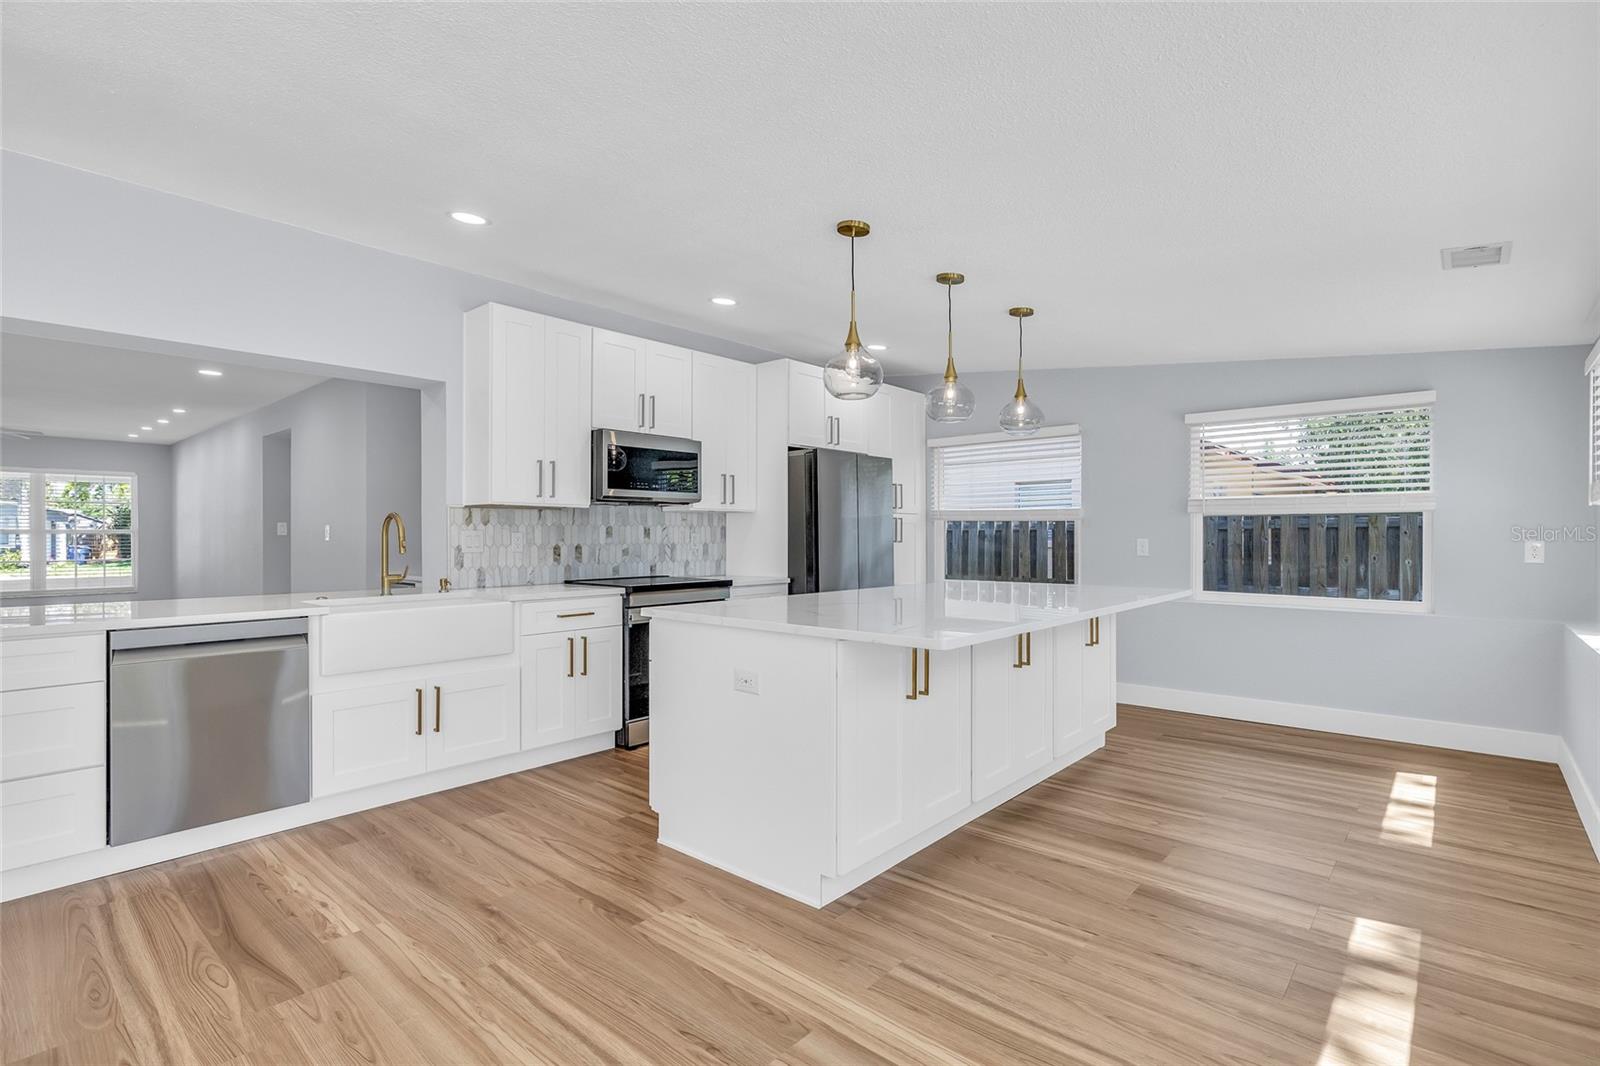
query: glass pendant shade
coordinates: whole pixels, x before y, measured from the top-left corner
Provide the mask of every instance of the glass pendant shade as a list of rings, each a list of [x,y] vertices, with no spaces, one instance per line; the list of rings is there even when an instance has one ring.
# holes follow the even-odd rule
[[[999,413],[999,426],[1008,435],[1020,437],[1032,435],[1043,425],[1044,417],[1043,412],[1027,395],[1023,379],[1022,364],[1022,331],[1023,319],[1034,314],[1032,308],[1014,307],[1008,312],[1018,320],[1019,333],[1017,386],[1014,396]]]
[[[850,238],[851,264],[850,322],[842,351],[824,366],[823,382],[828,393],[841,400],[858,400],[871,398],[883,384],[884,371],[881,363],[865,348],[859,337],[856,321],[855,265],[854,246],[856,237],[865,237],[870,231],[868,223],[857,220],[845,220],[837,224],[836,232]]]
[[[947,362],[943,382],[926,393],[926,413],[929,420],[936,423],[959,423],[970,417],[975,407],[975,399],[971,390],[959,382],[953,355],[953,316],[951,296],[953,286],[964,282],[964,275],[952,272],[936,274],[935,280],[947,288]]]

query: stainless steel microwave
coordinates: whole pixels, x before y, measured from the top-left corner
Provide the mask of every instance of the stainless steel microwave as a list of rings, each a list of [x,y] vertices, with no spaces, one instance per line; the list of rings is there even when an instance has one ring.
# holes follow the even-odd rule
[[[687,504],[701,500],[701,446],[700,441],[627,431],[597,429],[592,432],[592,499],[599,502]]]

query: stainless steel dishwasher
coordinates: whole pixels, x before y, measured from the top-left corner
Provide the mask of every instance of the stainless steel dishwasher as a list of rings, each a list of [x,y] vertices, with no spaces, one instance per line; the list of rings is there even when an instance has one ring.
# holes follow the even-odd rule
[[[110,637],[109,841],[114,846],[310,800],[310,727],[309,662],[306,618],[114,631]]]

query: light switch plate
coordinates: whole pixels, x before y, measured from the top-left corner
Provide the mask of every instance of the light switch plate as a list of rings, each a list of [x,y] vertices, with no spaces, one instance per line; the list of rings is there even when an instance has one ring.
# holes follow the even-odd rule
[[[485,536],[481,530],[468,529],[461,532],[459,545],[463,551],[482,551]]]
[[[276,525],[276,536],[287,536],[289,533],[289,527],[287,522],[278,522]]]
[[[734,670],[734,691],[751,694],[758,694],[758,677],[755,672],[744,670]]]
[[[1140,557],[1148,557],[1150,553],[1150,547],[1148,538],[1138,538],[1136,541],[1136,555]]]
[[[1545,543],[1541,541],[1524,541],[1524,563],[1543,563],[1545,559]]]
[[[324,528],[324,542],[331,541],[331,525],[325,523]]]

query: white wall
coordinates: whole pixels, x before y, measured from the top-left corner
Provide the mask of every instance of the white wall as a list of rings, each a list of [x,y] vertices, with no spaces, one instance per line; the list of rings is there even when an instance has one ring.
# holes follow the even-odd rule
[[[398,510],[410,526],[420,527],[420,398],[417,390],[334,379],[172,445],[176,514],[176,589],[181,598],[249,594],[261,592],[267,519],[263,512],[263,439],[288,429],[290,435],[291,591],[316,592],[373,589],[377,586],[378,531],[384,513]],[[407,560],[419,556],[426,534],[416,528]]]
[[[1134,613],[1119,628],[1119,677],[1126,683],[1555,734],[1563,706],[1561,620],[1586,621],[1596,616],[1596,552],[1592,543],[1550,542],[1544,565],[1526,565],[1513,525],[1579,525],[1593,522],[1586,500],[1586,408],[1580,371],[1584,350],[1565,348],[1030,372],[1027,387],[1052,424],[1078,422],[1085,432],[1082,573],[1089,582],[1189,587],[1186,412],[1435,388],[1434,614],[1396,616],[1183,602]],[[963,375],[978,397],[977,414],[966,426],[929,426],[929,438],[988,429],[1016,383],[1013,375]],[[1133,542],[1143,536],[1151,541],[1150,557],[1136,557]],[[937,379],[928,377],[895,382],[926,389]]]
[[[142,599],[166,599],[174,596],[173,519],[173,460],[170,446],[48,437],[26,439],[6,437],[0,444],[0,464],[9,469],[102,473],[131,473],[137,475],[135,504],[137,513],[137,588],[131,595],[126,589],[70,594],[51,593],[51,600],[76,601]]]
[[[214,349],[227,358],[347,377],[370,375],[393,384],[440,383],[424,392],[424,496],[429,557],[422,576],[430,584],[444,574],[445,503],[460,502],[461,315],[476,306],[493,301],[756,363],[777,357],[775,353],[643,320],[159,192],[10,152],[0,154],[0,310],[11,329],[43,326],[115,334],[123,347],[141,338]]]

